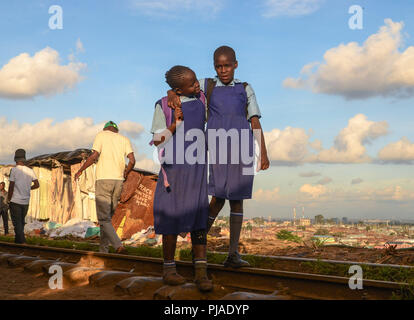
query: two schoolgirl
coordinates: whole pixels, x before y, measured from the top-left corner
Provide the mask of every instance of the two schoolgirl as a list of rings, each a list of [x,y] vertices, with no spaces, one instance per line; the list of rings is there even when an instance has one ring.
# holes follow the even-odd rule
[[[167,81],[173,90],[168,90],[168,109],[166,97],[156,103],[152,132],[158,144],[164,144],[164,151],[176,143],[177,129],[182,118],[183,131],[184,135],[193,128],[203,129],[205,117],[207,113],[207,132],[237,132],[236,140],[227,139],[223,145],[220,141],[223,137],[206,135],[209,152],[209,176],[207,185],[207,167],[204,162],[193,164],[185,163],[181,165],[175,163],[162,165],[154,199],[154,225],[156,233],[163,234],[164,270],[164,280],[168,283],[178,284],[184,282],[175,270],[174,255],[177,235],[183,232],[191,232],[193,247],[193,259],[196,271],[196,281],[200,289],[212,290],[212,285],[206,274],[206,235],[223,207],[226,199],[230,201],[230,238],[229,253],[223,265],[236,268],[249,266],[248,262],[243,260],[238,253],[238,247],[243,219],[243,199],[251,199],[254,174],[253,161],[246,163],[242,161],[242,148],[250,156],[254,155],[254,140],[258,141],[260,147],[258,169],[265,170],[270,167],[260,121],[261,114],[252,87],[234,78],[234,74],[238,64],[234,50],[226,46],[221,46],[214,53],[214,67],[217,74],[215,78],[197,80],[193,71],[174,66],[167,74]],[[173,112],[175,121],[168,125],[168,112]],[[190,145],[186,143],[183,150],[175,150],[179,153],[185,152]],[[213,197],[208,204],[207,193]],[[232,161],[235,155],[240,161]],[[234,149],[234,143],[238,143],[238,148]]]

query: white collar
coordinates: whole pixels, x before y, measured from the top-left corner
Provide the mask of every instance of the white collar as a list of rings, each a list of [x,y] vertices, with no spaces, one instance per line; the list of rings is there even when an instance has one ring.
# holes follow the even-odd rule
[[[221,86],[233,86],[237,83],[241,83],[242,82],[238,79],[234,79],[227,85],[223,84],[220,80],[218,76],[214,76],[216,77],[212,80],[216,81],[216,86],[220,87]]]

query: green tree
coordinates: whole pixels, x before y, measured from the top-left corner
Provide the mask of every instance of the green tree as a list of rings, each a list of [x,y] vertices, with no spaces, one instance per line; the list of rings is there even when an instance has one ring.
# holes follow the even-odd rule
[[[247,223],[245,227],[245,230],[250,231],[252,231],[252,225],[249,223]]]
[[[260,225],[264,224],[264,220],[265,221],[263,217],[255,217],[254,219],[253,217],[253,222],[256,224]]]
[[[295,235],[291,232],[287,230],[283,229],[284,230],[279,231],[276,235],[277,238],[281,240],[286,240],[296,242],[298,243],[301,242],[302,238],[296,235]]]
[[[324,219],[323,215],[319,215],[321,214],[315,216],[315,223],[318,224],[322,224],[324,223]]]
[[[316,235],[329,235],[329,230],[328,230],[324,228],[320,228],[313,234]]]

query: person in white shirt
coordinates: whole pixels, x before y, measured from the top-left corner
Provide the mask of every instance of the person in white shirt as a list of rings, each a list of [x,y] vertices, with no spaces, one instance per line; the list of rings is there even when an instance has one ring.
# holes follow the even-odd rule
[[[16,150],[14,159],[16,163],[16,167],[12,168],[9,180],[10,182],[8,196],[8,200],[10,209],[11,217],[13,223],[15,235],[15,243],[25,243],[26,241],[24,233],[25,218],[28,210],[30,199],[30,191],[39,188],[39,182],[33,170],[25,165],[26,157],[26,153],[24,149]]]
[[[4,233],[6,236],[8,233],[8,210],[9,210],[7,202],[8,193],[7,192],[5,189],[5,182],[0,182],[0,215],[2,218],[3,219]]]
[[[110,243],[114,248],[117,253],[125,253],[126,251],[112,224],[112,217],[116,210],[121,194],[123,182],[135,165],[135,159],[132,147],[129,139],[119,133],[118,127],[112,120],[105,124],[103,131],[99,132],[95,138],[93,146],[93,152],[84,163],[75,176],[76,181],[85,169],[97,161],[96,170],[96,177],[95,196],[97,215],[100,226],[100,252],[108,252]],[[125,156],[129,159],[128,165],[125,169]]]

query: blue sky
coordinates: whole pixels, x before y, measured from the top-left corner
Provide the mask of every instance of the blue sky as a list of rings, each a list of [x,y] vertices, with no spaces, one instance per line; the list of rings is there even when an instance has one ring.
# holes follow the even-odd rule
[[[163,74],[172,66],[178,64],[188,65],[201,77],[214,76],[212,57],[215,48],[226,43],[236,50],[239,63],[236,77],[251,84],[255,90],[263,117],[261,122],[266,135],[272,167],[255,178],[255,197],[246,204],[246,216],[289,217],[294,207],[305,207],[305,214],[311,217],[321,212],[328,217],[410,218],[413,212],[414,196],[412,165],[414,158],[414,130],[412,124],[413,114],[414,60],[411,48],[414,44],[414,2],[401,0],[397,2],[379,1],[260,0],[256,1],[216,0],[197,1],[193,0],[45,1],[26,1],[0,2],[0,82],[0,134],[9,138],[0,143],[0,163],[12,162],[11,150],[24,146],[32,156],[45,152],[60,151],[78,147],[91,147],[94,135],[101,123],[110,119],[124,124],[125,132],[132,138],[142,167],[151,166],[152,150],[148,145],[154,102],[164,95],[167,89]],[[48,47],[58,54],[59,60],[33,69],[19,66],[32,63],[35,54],[41,52],[51,57],[51,51],[42,51]],[[363,7],[363,30],[351,30],[348,25],[350,6],[355,4]],[[47,11],[54,4],[63,8],[63,30],[51,30],[48,25],[51,15]],[[15,91],[8,83],[10,77],[29,77],[30,87]],[[301,76],[301,68],[315,61],[320,63],[308,79]],[[10,60],[24,53],[28,55],[10,68]],[[321,175],[307,178],[299,175],[310,171]],[[316,139],[321,143],[316,150],[310,146]],[[332,61],[325,60],[326,52],[332,52]],[[363,44],[371,36],[373,45]],[[360,183],[351,184],[352,179],[361,179]],[[358,97],[362,86],[365,97]],[[381,52],[387,46],[391,47],[390,51]],[[287,78],[295,79],[287,85]],[[356,47],[347,45],[355,41]],[[378,30],[388,27],[383,33]]]

